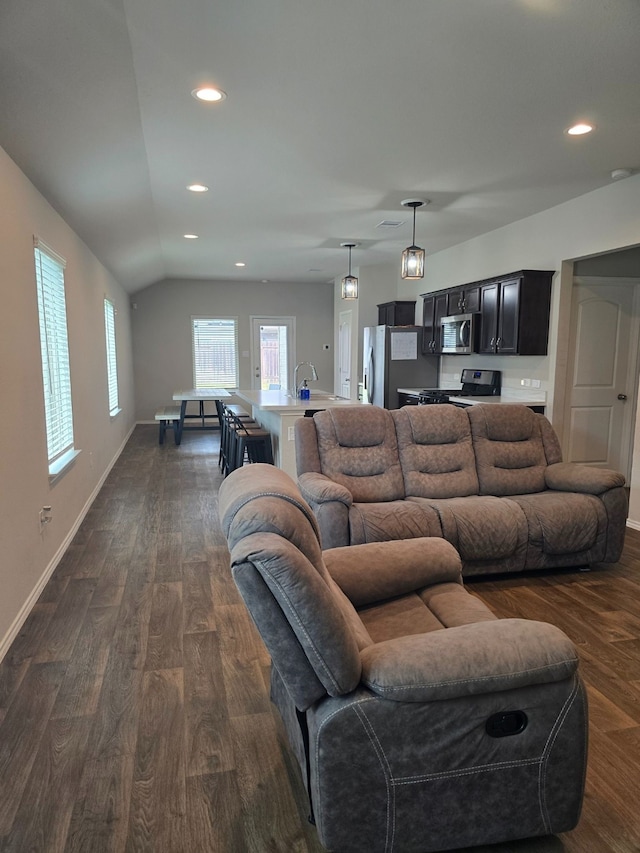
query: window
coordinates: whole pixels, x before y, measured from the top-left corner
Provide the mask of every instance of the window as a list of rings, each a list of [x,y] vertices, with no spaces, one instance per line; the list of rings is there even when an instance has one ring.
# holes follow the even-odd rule
[[[107,365],[108,397],[109,415],[113,416],[117,414],[119,409],[117,365],[115,328],[115,309],[113,304],[110,300],[105,298],[104,303],[106,347]]]
[[[49,472],[52,476],[56,475],[75,457],[73,429],[73,419],[65,295],[64,275],[65,261],[36,239],[34,249],[44,391],[44,401]]]
[[[192,317],[193,366],[194,374],[194,387],[199,389],[210,388],[235,388],[238,384],[238,355],[237,322],[236,318]]]

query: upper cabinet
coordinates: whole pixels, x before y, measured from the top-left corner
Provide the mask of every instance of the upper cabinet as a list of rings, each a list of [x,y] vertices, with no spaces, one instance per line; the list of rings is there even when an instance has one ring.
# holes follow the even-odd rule
[[[423,342],[422,349],[423,353],[432,354],[440,354],[442,349],[441,319],[449,314],[448,303],[448,295],[446,291],[431,295],[425,295],[423,298]]]
[[[551,290],[553,271],[523,270],[430,294],[423,294],[424,352],[441,353],[441,337],[440,324],[443,316],[469,313],[480,313],[478,352],[485,354],[520,355],[546,355],[547,351]]]
[[[448,291],[448,316],[469,313],[476,313],[480,311],[480,287],[477,283]]]
[[[542,271],[524,270],[483,284],[480,288],[480,306],[481,320],[478,352],[488,354],[547,355],[552,271]]]
[[[392,301],[384,303],[378,305],[378,324],[396,326],[415,325],[415,300],[413,301]]]

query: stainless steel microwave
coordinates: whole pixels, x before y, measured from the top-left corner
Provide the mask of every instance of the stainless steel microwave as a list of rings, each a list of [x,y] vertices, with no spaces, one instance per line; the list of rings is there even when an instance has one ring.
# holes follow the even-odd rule
[[[468,354],[476,351],[477,325],[480,315],[471,313],[444,317],[441,321],[441,352],[447,354]]]

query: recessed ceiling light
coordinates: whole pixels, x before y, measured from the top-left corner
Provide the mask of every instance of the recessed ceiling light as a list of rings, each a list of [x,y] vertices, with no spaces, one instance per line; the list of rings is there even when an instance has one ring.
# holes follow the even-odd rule
[[[579,123],[567,129],[567,134],[575,136],[579,135],[583,135],[588,133],[594,130],[594,126],[586,123]]]
[[[183,235],[185,239],[198,239],[198,236],[200,235],[192,234],[185,234]]]
[[[226,94],[223,90],[213,87],[201,87],[193,90],[191,93],[194,98],[208,102],[218,102],[223,100],[226,98]]]
[[[247,265],[243,262],[236,262],[235,265],[237,267],[244,267]]]
[[[195,184],[188,185],[187,188],[190,191],[196,193],[203,193],[208,191],[210,187],[197,183],[193,183]]]
[[[611,178],[614,180],[619,180],[624,179],[630,177],[633,173],[632,169],[626,168],[616,168],[611,173]]]

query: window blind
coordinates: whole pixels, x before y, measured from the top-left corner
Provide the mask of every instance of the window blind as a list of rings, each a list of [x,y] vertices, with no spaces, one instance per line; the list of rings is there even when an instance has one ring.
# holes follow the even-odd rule
[[[238,357],[237,320],[233,318],[192,317],[193,370],[194,376],[194,387],[199,389],[210,388],[233,388],[238,386]]]
[[[42,362],[48,459],[50,464],[73,448],[73,419],[64,280],[65,261],[36,239],[34,249]]]
[[[113,303],[105,297],[104,302],[105,324],[106,352],[107,362],[108,398],[109,415],[113,416],[119,409],[117,366],[115,326],[115,309]]]

